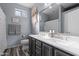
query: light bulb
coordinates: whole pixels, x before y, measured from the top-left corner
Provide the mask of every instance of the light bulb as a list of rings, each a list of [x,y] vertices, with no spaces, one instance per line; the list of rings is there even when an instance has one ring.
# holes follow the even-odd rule
[[[47,4],[49,3],[45,3],[45,6],[49,5]]]

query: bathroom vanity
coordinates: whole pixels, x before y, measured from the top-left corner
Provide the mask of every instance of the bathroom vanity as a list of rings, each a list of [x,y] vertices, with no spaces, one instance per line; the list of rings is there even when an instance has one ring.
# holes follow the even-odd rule
[[[41,35],[37,34],[39,35],[29,35],[29,52],[30,50],[29,54],[32,56],[78,56],[79,54],[79,46],[78,48],[79,42],[78,44],[79,41],[79,39],[78,41],[79,37],[71,36],[64,36],[64,35],[61,37],[56,38],[54,37],[51,38],[51,37]]]

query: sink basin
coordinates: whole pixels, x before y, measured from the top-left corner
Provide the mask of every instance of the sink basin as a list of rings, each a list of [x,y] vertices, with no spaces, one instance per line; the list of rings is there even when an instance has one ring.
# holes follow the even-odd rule
[[[73,41],[67,40],[65,40],[55,39],[55,41],[58,45],[59,44],[66,46],[73,46],[74,45],[78,43]]]
[[[67,46],[71,45],[70,46],[75,44],[77,43],[72,40],[68,40],[70,39],[70,36],[66,36],[58,37],[50,37],[47,35],[48,36],[44,35],[46,36],[41,36],[45,39],[50,40],[56,42],[58,44],[64,45]]]
[[[75,42],[74,38],[70,36],[60,34],[56,35],[53,37],[48,36],[48,34],[46,33],[41,33],[40,36],[44,39],[49,41],[49,40],[53,42],[53,41],[57,43],[58,44],[60,44],[66,46],[75,46],[75,44],[79,43],[77,42]],[[76,39],[76,38],[75,37],[75,39]],[[76,47],[76,48],[77,48],[78,47]]]

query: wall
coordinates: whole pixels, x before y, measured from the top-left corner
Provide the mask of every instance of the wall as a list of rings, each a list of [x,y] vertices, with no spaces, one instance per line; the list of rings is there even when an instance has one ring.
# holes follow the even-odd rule
[[[52,20],[45,23],[44,29],[47,33],[49,30],[55,30],[55,32],[59,32],[58,25],[58,19],[54,20]]]
[[[68,11],[63,14],[64,16],[64,32],[68,32],[72,35],[78,35],[79,37],[79,26],[78,28],[79,22],[79,7],[77,8],[76,8],[72,10]]]
[[[1,55],[6,48],[7,48],[7,44],[6,35],[6,24],[5,19],[6,17],[1,8],[0,9],[0,57]],[[5,43],[5,44],[4,45],[4,43]]]
[[[7,37],[8,47],[10,47],[14,46],[18,44],[20,39],[21,39],[21,36],[19,35],[20,36],[14,35],[8,35],[8,24],[12,23],[11,22],[11,19],[14,17],[16,17],[15,14],[15,8],[17,8],[22,9],[27,11],[27,17],[26,18],[22,17],[17,17],[18,18],[20,19],[21,28],[21,32],[23,32],[20,34],[25,34],[26,34],[26,35],[31,33],[31,9],[30,9],[26,7],[24,7],[20,5],[13,3],[0,3],[0,5],[4,12],[6,16],[6,27]]]

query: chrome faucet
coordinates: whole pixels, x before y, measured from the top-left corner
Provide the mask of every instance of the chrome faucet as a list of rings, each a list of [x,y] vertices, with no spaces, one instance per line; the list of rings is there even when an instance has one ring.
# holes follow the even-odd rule
[[[52,37],[54,37],[55,30],[50,30],[49,32],[49,36]]]

